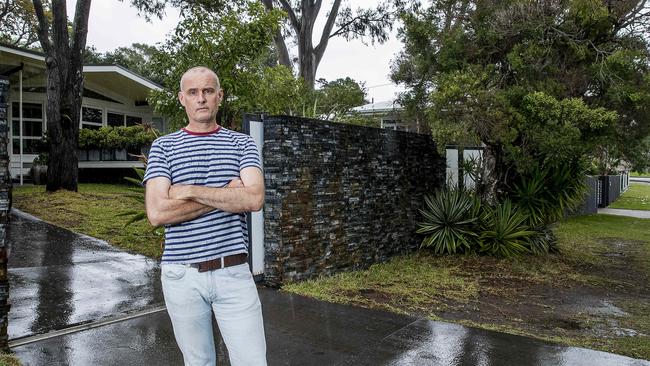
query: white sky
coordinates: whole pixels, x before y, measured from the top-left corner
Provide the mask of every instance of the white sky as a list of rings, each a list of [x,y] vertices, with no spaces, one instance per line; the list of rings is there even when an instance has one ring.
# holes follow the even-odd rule
[[[400,42],[395,38],[395,30],[390,40],[382,45],[365,46],[358,40],[347,42],[342,38],[337,37],[330,40],[317,72],[317,78],[334,79],[348,76],[360,82],[364,82],[368,90],[368,100],[374,98],[374,102],[392,100],[402,88],[392,83],[389,78],[391,60],[395,58],[402,47]],[[173,30],[180,16],[176,9],[168,8],[163,20],[154,19],[149,23],[137,15],[137,10],[129,5],[129,0],[94,0],[91,7],[87,45],[94,45],[100,52],[110,51],[122,46],[129,46],[133,43],[155,44],[164,41],[167,33]],[[318,42],[325,14],[330,5],[330,1],[324,1],[321,12],[321,18],[315,29],[314,42]],[[354,8],[375,6],[377,0],[347,0]],[[67,5],[69,18],[73,18],[75,1],[70,0]]]

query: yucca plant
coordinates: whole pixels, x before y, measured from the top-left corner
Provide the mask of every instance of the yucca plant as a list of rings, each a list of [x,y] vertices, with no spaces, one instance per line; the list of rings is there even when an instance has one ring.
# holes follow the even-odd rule
[[[554,233],[552,229],[551,225],[541,225],[530,229],[535,233],[528,240],[529,249],[531,253],[537,255],[541,255],[551,253],[556,253],[559,251],[557,245],[557,238]]]
[[[420,248],[431,248],[436,255],[452,254],[470,251],[475,245],[479,235],[477,229],[481,205],[480,200],[470,193],[454,190],[440,190],[431,195],[425,197],[425,207],[419,211],[423,214],[423,221],[419,223],[417,233],[426,235],[421,244]]]
[[[584,175],[578,170],[566,165],[538,168],[529,174],[521,176],[519,182],[512,187],[512,197],[517,206],[529,216],[529,222],[530,226],[546,225],[558,221],[565,215],[566,211],[575,208],[582,200],[586,192],[586,186]]]
[[[483,230],[480,235],[479,246],[479,252],[491,255],[505,257],[514,257],[529,252],[529,240],[535,233],[527,224],[528,216],[513,206],[509,199],[507,199],[494,207],[486,207],[482,219]]]

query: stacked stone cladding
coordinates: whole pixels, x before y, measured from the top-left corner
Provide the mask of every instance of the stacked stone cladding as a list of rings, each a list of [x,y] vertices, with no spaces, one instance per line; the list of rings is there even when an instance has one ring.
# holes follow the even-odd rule
[[[346,271],[366,268],[375,263],[383,262],[397,255],[414,251],[418,248],[421,237],[415,233],[425,195],[445,185],[446,160],[438,154],[430,136],[315,120],[282,116],[266,118],[264,122],[264,143],[263,154],[266,188],[265,215],[265,281],[272,286]]]

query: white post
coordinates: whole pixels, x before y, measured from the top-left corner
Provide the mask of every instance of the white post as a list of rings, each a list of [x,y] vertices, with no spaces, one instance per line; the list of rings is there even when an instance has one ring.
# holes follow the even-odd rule
[[[23,186],[23,73],[22,68],[19,72],[19,158],[20,164],[19,168],[20,180],[20,185]]]

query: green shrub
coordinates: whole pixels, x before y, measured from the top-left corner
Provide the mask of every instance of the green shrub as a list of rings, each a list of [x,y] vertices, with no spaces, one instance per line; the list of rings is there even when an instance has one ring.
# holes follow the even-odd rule
[[[535,234],[526,223],[529,219],[527,215],[519,210],[511,204],[510,200],[507,199],[494,207],[486,207],[482,216],[482,220],[483,229],[480,234],[479,247],[479,252],[491,255],[505,257],[513,257],[530,252],[530,240]]]
[[[79,133],[79,149],[125,149],[136,150],[144,146],[151,144],[158,135],[157,131],[146,127],[142,125],[135,125],[126,127],[122,126],[118,127],[106,126],[97,130],[87,129],[81,129]]]
[[[421,248],[431,248],[437,255],[452,254],[471,251],[471,250],[479,236],[478,225],[481,206],[480,200],[470,193],[456,190],[440,190],[432,195],[425,197],[425,208],[420,210],[424,219],[419,225],[417,232],[426,235],[421,244]]]

